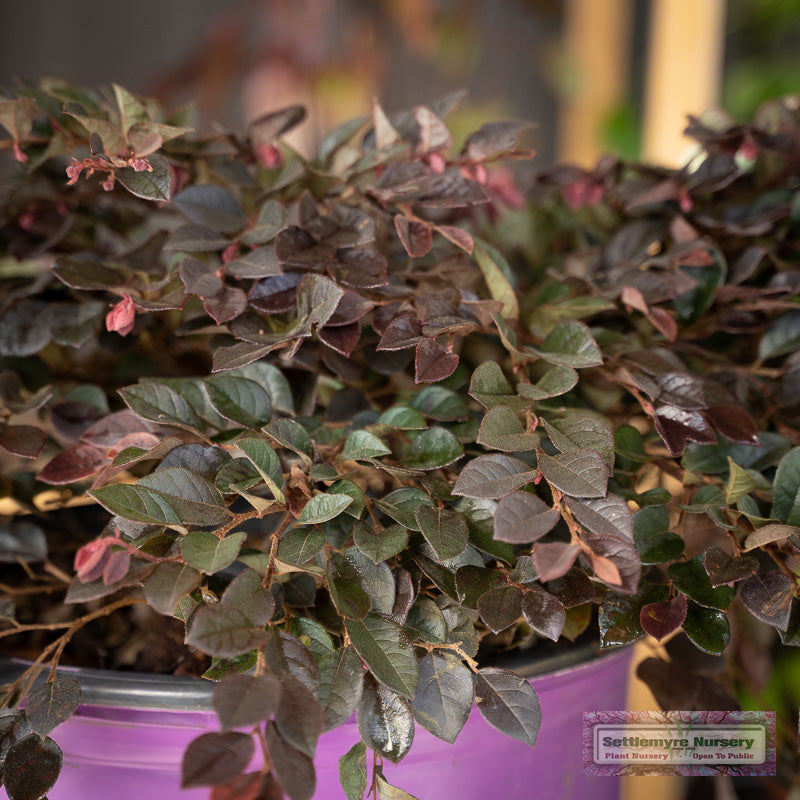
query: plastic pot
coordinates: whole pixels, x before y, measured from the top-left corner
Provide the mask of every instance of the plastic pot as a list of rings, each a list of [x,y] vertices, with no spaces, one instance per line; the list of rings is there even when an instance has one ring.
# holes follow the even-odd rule
[[[527,676],[536,690],[542,707],[542,724],[535,749],[510,739],[489,726],[475,708],[454,746],[441,741],[417,725],[412,750],[399,765],[384,764],[386,779],[423,800],[483,800],[489,796],[504,800],[529,800],[532,796],[558,800],[584,799],[615,800],[619,795],[619,778],[582,775],[582,712],[624,709],[631,647],[598,657],[587,647],[542,660],[508,662],[504,665]],[[181,757],[188,743],[201,733],[219,730],[210,702],[213,684],[199,679],[144,675],[97,670],[63,668],[83,684],[83,703],[75,714],[51,734],[64,752],[64,769],[54,789],[47,795],[52,800],[89,800],[112,797],[116,800],[140,800],[145,796],[161,800],[208,800],[209,789],[180,790]],[[314,800],[340,800],[345,796],[338,781],[338,759],[360,738],[354,718],[320,739],[316,754],[317,786]],[[0,683],[7,683],[21,672],[18,662],[0,662]]]

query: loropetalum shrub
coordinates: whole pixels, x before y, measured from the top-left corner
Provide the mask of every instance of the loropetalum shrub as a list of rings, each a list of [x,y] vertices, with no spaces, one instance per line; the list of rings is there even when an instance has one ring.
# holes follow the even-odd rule
[[[714,130],[693,126],[707,153],[694,170],[674,171],[606,160],[592,173],[560,166],[537,177],[528,198],[528,234],[512,248],[494,225],[503,206],[522,199],[498,160],[530,155],[518,147],[526,123],[487,123],[456,149],[443,120],[458,95],[392,117],[379,108],[331,133],[310,161],[292,152],[280,138],[304,118],[301,107],[270,114],[238,134],[194,135],[185,114],[170,116],[118,86],[102,96],[53,81],[7,94],[0,107],[9,164],[1,190],[0,445],[4,450],[3,600],[1,637],[48,634],[29,671],[8,689],[0,722],[5,786],[13,800],[45,795],[58,775],[62,753],[49,734],[79,705],[80,686],[54,669],[85,626],[142,605],[186,631],[183,649],[217,685],[213,696],[222,731],[197,738],[184,755],[184,785],[217,787],[215,796],[312,796],[317,738],[357,713],[362,739],[340,762],[346,796],[407,796],[387,784],[380,764],[404,758],[417,724],[452,743],[474,706],[500,731],[534,746],[541,718],[536,692],[514,672],[486,661],[485,654],[587,637],[608,648],[680,631],[704,653],[721,654],[729,642],[728,613],[737,606],[776,629],[785,644],[800,643],[796,572],[800,527],[800,449],[797,440],[800,322],[796,252],[798,120],[792,105],[773,105],[752,125]],[[54,507],[87,501],[105,510],[106,527],[90,540],[43,533]],[[688,707],[697,693],[674,647],[672,664],[653,662],[642,671],[667,706]],[[37,618],[41,596],[76,613]],[[258,741],[267,755],[263,772],[245,774]],[[65,551],[74,561],[74,579],[56,564]],[[32,690],[34,677],[49,666],[49,682]],[[720,687],[712,696],[722,707],[733,702]]]

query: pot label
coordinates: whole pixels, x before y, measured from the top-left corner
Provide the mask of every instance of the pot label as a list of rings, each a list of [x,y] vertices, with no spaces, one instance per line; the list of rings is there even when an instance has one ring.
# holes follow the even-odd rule
[[[651,712],[597,711],[583,713],[584,774],[603,775],[647,775],[664,774],[697,775],[729,774],[734,775],[776,775],[776,712],[689,711]]]

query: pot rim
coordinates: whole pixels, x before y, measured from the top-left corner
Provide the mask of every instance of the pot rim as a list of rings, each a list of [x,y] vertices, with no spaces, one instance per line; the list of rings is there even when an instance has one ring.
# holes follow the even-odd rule
[[[167,675],[73,666],[58,666],[58,675],[75,677],[80,681],[83,691],[81,705],[127,708],[193,711],[212,711],[212,695],[217,682],[200,677]],[[625,647],[602,652],[595,644],[586,644],[566,648],[562,651],[543,655],[534,651],[510,653],[495,657],[481,665],[510,669],[529,679],[556,674],[595,660],[603,660],[619,654]],[[0,686],[14,682],[32,663],[14,658],[0,658]],[[48,668],[44,667],[36,682],[43,682]]]

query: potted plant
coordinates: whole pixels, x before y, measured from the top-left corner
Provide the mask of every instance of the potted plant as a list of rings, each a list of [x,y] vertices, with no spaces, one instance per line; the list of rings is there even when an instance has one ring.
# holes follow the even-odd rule
[[[313,159],[302,159],[280,140],[305,114],[296,106],[257,120],[245,134],[192,135],[186,113],[169,116],[117,85],[105,95],[50,81],[9,94],[0,107],[9,164],[2,187],[1,427],[4,490],[2,638],[31,663],[8,678],[0,729],[5,789],[12,800],[44,796],[57,778],[73,722],[108,717],[102,687],[57,668],[61,662],[203,675],[216,683],[176,678],[155,705],[188,692],[187,713],[205,734],[180,724],[157,748],[181,747],[183,787],[213,787],[214,797],[311,797],[320,760],[334,759],[346,796],[406,797],[391,769],[431,733],[441,755],[484,719],[532,753],[548,753],[538,733],[560,706],[619,708],[625,679],[627,653],[605,656],[586,690],[574,671],[550,676],[572,699],[546,706],[547,677],[528,682],[496,654],[615,649],[649,633],[661,639],[680,629],[704,652],[721,653],[729,639],[726,612],[734,597],[792,641],[795,466],[790,402],[796,315],[791,269],[793,114],[784,110],[777,133],[761,126],[702,133],[710,155],[694,173],[607,162],[592,173],[557,168],[536,179],[527,213],[533,235],[510,241],[496,217],[501,203],[521,200],[497,159],[519,157],[523,122],[488,123],[455,148],[443,120],[458,96],[390,117],[381,108],[330,133]],[[452,773],[438,766],[418,774],[450,780],[471,760],[496,786],[501,775],[528,793],[531,778],[518,751],[476,743]],[[321,753],[334,728],[349,730],[348,752]],[[139,681],[120,669],[97,680],[106,687]],[[139,709],[154,742],[166,720]],[[105,734],[83,735],[73,734],[92,756]],[[118,777],[134,753],[125,750],[114,765]],[[580,748],[579,716],[566,735]],[[592,796],[617,789],[602,778]]]

